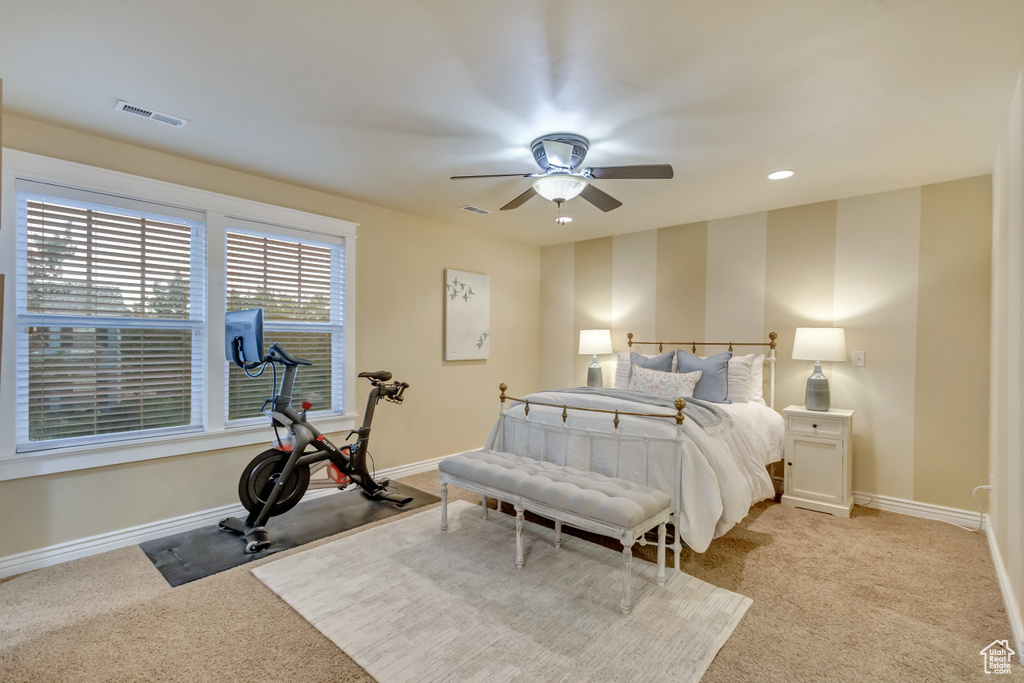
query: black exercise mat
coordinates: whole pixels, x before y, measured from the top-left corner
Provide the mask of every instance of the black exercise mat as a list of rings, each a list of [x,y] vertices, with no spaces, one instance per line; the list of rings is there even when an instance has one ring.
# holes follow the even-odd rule
[[[414,500],[400,508],[392,503],[371,501],[357,488],[304,501],[285,514],[271,518],[266,526],[272,542],[270,548],[255,554],[245,553],[245,538],[213,525],[143,543],[139,546],[172,587],[178,586],[243,564],[282,551],[438,501],[438,497],[412,487],[392,482],[388,488]]]

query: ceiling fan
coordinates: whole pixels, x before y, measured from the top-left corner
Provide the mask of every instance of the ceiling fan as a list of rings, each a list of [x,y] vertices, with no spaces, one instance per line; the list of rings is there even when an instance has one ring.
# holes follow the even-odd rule
[[[619,179],[670,179],[674,176],[672,166],[668,164],[613,166],[580,168],[591,144],[585,137],[570,133],[555,133],[542,136],[533,141],[531,148],[535,161],[543,171],[539,173],[518,173],[454,176],[451,180],[478,178],[511,177],[524,177],[533,178],[531,187],[502,207],[501,211],[515,209],[537,194],[559,205],[568,200],[580,196],[604,212],[618,208],[622,203],[593,185],[592,180]]]

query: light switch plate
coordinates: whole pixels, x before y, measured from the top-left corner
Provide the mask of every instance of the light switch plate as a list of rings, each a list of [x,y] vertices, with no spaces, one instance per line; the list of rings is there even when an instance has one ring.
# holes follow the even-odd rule
[[[854,366],[861,367],[865,366],[865,351],[853,351],[852,356]]]

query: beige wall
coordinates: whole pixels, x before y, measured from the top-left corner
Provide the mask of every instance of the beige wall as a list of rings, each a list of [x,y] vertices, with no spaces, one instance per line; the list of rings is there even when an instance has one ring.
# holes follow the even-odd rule
[[[920,249],[918,282],[914,451],[923,453],[948,451],[970,453],[977,449],[973,434],[957,429],[935,429],[931,425],[953,425],[965,419],[971,424],[987,424],[989,413],[988,381],[961,382],[957,396],[950,395],[947,384],[950,368],[961,367],[965,349],[984,355],[989,346],[990,325],[991,229],[985,229],[991,222],[992,193],[991,176],[928,186],[922,189]],[[915,459],[913,476],[915,499],[935,504],[956,494],[963,480],[987,484],[988,464],[976,458],[963,459]],[[978,215],[987,217],[986,225],[977,225]]]
[[[570,243],[542,250],[541,273],[541,299],[544,303],[541,309],[541,348],[545,349],[540,359],[540,389],[555,389],[573,384],[573,373],[574,357],[578,350],[573,341],[573,327],[564,325],[563,321],[573,319],[574,263],[574,245]],[[519,388],[510,386],[510,394],[514,396],[524,395]]]
[[[866,351],[865,367],[836,362],[824,370],[832,378],[833,406],[854,409],[854,488],[857,492],[972,510],[971,489],[988,481],[986,397],[988,391],[990,180],[984,177],[716,220],[575,245],[573,262],[548,256],[565,245],[543,249],[543,276],[574,283],[575,316],[548,317],[548,335],[576,344],[581,320],[613,330],[616,349],[625,350],[625,333],[652,329],[660,340],[765,341],[770,330],[779,333],[776,408],[801,403],[811,364],[789,358],[796,326],[841,326],[847,329],[848,349]],[[547,271],[554,266],[574,268],[572,277]],[[606,385],[611,385],[611,357],[604,359]],[[578,385],[586,380],[577,360],[573,377]],[[542,358],[565,350],[544,344]],[[956,438],[945,438],[954,423]]]
[[[576,242],[574,246],[573,293],[573,336],[575,340],[573,360],[573,377],[578,379],[574,384],[586,385],[588,370],[593,358],[578,354],[579,329],[608,328],[607,321],[611,319],[612,301],[612,254],[613,238],[598,239]]]
[[[992,304],[990,419],[991,525],[997,551],[996,560],[1018,651],[1024,646],[1024,625],[1020,616],[1024,610],[1024,433],[1021,417],[1024,404],[1024,280],[1021,273],[1024,260],[1024,114],[1024,72],[1021,73],[1009,111],[1008,124],[996,160],[993,179]]]
[[[656,254],[632,254],[638,262],[638,267],[649,267],[654,262],[656,272],[655,279],[657,289],[653,294],[654,302],[654,330],[656,339],[644,339],[635,333],[635,338],[647,341],[700,339],[704,337],[708,226],[707,221],[685,225],[662,228],[656,231]],[[622,350],[623,337],[612,339],[616,348]],[[649,348],[643,348],[643,352],[655,352]]]
[[[847,349],[866,351],[866,366],[854,367],[849,363],[834,363],[831,370],[835,385],[834,405],[855,409],[853,490],[915,501],[914,462],[927,454],[914,452],[914,409],[918,260],[922,194],[919,187],[838,201],[837,206],[833,323],[847,329]],[[940,503],[964,509],[971,507],[968,488],[961,497]],[[978,458],[977,449],[985,449],[983,430],[977,425],[967,431],[983,440],[977,442],[974,458]],[[950,451],[945,457],[959,460],[960,454]],[[982,374],[983,361],[975,369],[975,375]],[[971,349],[959,349],[964,355],[970,357]]]
[[[356,256],[356,362],[358,370],[388,369],[412,386],[402,407],[389,406],[378,412],[371,450],[378,469],[413,463],[481,446],[498,411],[497,386],[502,380],[514,385],[521,394],[534,390],[538,383],[541,267],[540,249],[357,202],[345,198],[77,132],[9,114],[3,119],[3,141],[11,148],[351,221],[359,224]],[[39,477],[0,482],[0,517],[5,523],[0,539],[0,557],[237,502],[237,479],[244,463],[254,454],[250,447]],[[443,272],[446,267],[486,273],[491,277],[491,357],[488,361],[443,362]],[[362,412],[365,387],[357,388],[357,411]]]

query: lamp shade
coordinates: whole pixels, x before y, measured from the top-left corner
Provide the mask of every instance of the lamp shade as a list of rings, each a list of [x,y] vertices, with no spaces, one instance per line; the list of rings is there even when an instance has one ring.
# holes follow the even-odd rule
[[[582,175],[559,173],[536,178],[532,184],[533,189],[544,198],[551,201],[560,202],[574,198],[584,190],[590,182]]]
[[[613,353],[613,348],[609,329],[592,329],[590,330],[581,330],[580,334],[579,353],[585,355],[591,355]]]
[[[830,361],[846,361],[845,331],[843,328],[796,328],[792,356],[793,360]]]

